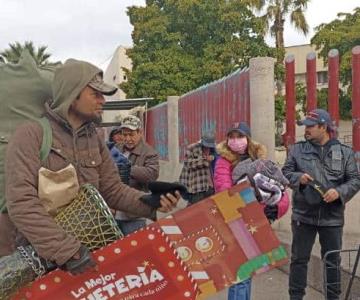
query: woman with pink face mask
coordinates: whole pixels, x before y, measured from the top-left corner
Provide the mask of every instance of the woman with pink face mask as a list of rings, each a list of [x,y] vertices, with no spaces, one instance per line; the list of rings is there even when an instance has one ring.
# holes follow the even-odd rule
[[[214,185],[216,193],[228,189],[233,185],[232,176],[233,168],[240,162],[249,159],[253,160],[260,159],[265,159],[267,152],[265,146],[262,145],[252,140],[250,129],[244,121],[239,123],[235,123],[227,133],[226,140],[217,145],[216,149],[219,156],[215,164],[214,177]],[[251,279],[248,279],[229,288],[228,296],[228,300],[251,300]]]
[[[215,166],[214,175],[215,192],[219,192],[228,189],[233,185],[232,178],[232,169],[241,161],[248,159],[254,160],[259,159],[266,159],[267,152],[265,146],[262,145],[252,140],[250,129],[244,121],[239,123],[235,123],[232,128],[228,130],[226,140],[217,145],[217,152],[219,156]]]

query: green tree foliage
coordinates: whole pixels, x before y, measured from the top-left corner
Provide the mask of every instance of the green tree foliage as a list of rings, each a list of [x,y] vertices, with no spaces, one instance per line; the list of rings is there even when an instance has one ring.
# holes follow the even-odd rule
[[[134,47],[127,52],[133,63],[133,71],[125,70],[129,81],[121,84],[121,88],[127,93],[128,97],[153,97],[161,101],[165,100],[167,95],[180,95],[209,82],[216,80],[238,68],[247,66],[250,58],[258,56],[274,56],[274,50],[269,48],[265,43],[261,32],[263,31],[261,19],[255,17],[242,0],[219,0],[215,1],[201,0],[146,0],[146,7],[131,6],[128,10],[130,22],[134,27],[132,35]]]
[[[345,85],[349,85],[351,81],[351,52],[352,48],[360,44],[360,7],[355,9],[353,14],[349,13],[339,13],[337,19],[327,24],[322,24],[315,28],[316,32],[310,43],[315,45],[317,50],[320,50],[319,56],[323,58],[326,64],[328,61],[328,54],[331,49],[337,49],[339,52],[341,64],[340,66],[341,70],[340,75],[341,82]]]
[[[4,50],[0,53],[7,61],[12,63],[16,63],[19,61],[21,54],[24,49],[27,49],[32,57],[34,58],[37,64],[37,65],[41,66],[52,65],[58,64],[60,62],[53,63],[49,61],[51,54],[46,52],[47,48],[47,46],[40,46],[36,48],[33,43],[32,41],[27,41],[23,44],[19,43],[20,42],[11,43],[9,44],[9,48]]]
[[[306,99],[306,88],[305,84],[301,82],[297,82],[295,90],[296,96],[296,107],[297,105],[296,114],[296,119],[300,119],[300,117],[306,113],[306,108],[307,104]],[[351,119],[351,98],[346,91],[339,89],[339,108],[340,118],[344,120]],[[323,88],[321,89],[317,89],[317,107],[323,109],[328,110],[328,88]],[[285,121],[285,99],[282,99],[278,105],[277,110],[278,115],[277,120]]]
[[[279,95],[279,94],[275,96],[275,122],[276,126],[275,143],[278,146],[282,145],[283,142],[282,137],[283,129],[283,124],[286,120],[285,121],[286,115],[286,100],[284,95]],[[299,120],[301,116],[305,113],[306,107],[306,87],[301,81],[295,83],[296,109],[296,119]]]
[[[339,89],[339,110],[340,118],[344,120],[349,120],[352,118],[351,109],[351,97],[348,92],[341,89]],[[322,109],[328,110],[328,88],[322,88],[324,89],[317,90],[317,104],[319,108],[324,108]]]
[[[305,35],[307,34],[309,29],[304,13],[310,0],[243,0],[248,4],[262,14],[261,19],[263,23],[263,33],[264,35],[268,33],[275,39],[276,50],[275,55],[276,53],[275,75],[277,91],[277,95],[275,99],[275,113],[278,127],[282,125],[281,119],[285,117],[283,112],[284,103],[284,97],[282,96],[283,84],[285,72],[283,63],[285,55],[284,30],[284,25],[287,17],[289,17],[292,25]],[[279,129],[276,131],[280,132],[282,130]]]
[[[343,119],[348,119],[351,115],[351,68],[351,59],[352,55],[351,52],[352,48],[360,44],[360,7],[355,9],[353,13],[339,13],[336,19],[327,24],[322,24],[317,27],[315,35],[311,40],[311,43],[315,45],[317,50],[320,50],[319,55],[325,61],[326,65],[328,61],[328,54],[331,49],[336,49],[339,51],[340,59],[340,80],[344,88],[340,92],[340,117]]]

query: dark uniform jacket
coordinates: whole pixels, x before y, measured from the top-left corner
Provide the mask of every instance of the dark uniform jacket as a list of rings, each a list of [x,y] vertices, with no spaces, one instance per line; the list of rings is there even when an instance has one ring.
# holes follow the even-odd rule
[[[308,141],[296,143],[290,150],[286,162],[282,169],[285,176],[288,179],[293,190],[293,209],[292,220],[314,225],[323,226],[342,226],[344,223],[344,215],[345,203],[351,199],[360,188],[360,176],[356,164],[353,152],[351,148],[342,144],[337,140],[333,139],[323,146],[316,145]],[[305,173],[307,173],[320,183],[325,191],[331,188],[335,188],[341,197],[330,204],[322,200],[322,195],[309,185],[300,185],[300,177]]]

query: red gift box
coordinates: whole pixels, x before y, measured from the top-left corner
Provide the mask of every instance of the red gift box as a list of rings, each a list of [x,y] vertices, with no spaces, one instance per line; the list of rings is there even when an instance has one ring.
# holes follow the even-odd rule
[[[39,299],[64,300],[68,299],[85,300],[101,300],[110,299],[129,300],[143,298],[151,300],[166,299],[182,300],[187,299],[196,299],[196,286],[186,270],[184,265],[170,246],[168,240],[162,232],[153,228],[145,228],[93,253],[93,257],[97,262],[97,270],[91,271],[75,276],[60,270],[56,270],[37,280],[28,287],[24,287],[12,299]]]

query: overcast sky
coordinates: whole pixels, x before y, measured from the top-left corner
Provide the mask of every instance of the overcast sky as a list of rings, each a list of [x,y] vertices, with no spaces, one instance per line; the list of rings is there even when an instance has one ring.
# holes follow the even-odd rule
[[[9,43],[17,41],[22,42],[29,40],[33,41],[36,45],[47,45],[53,60],[64,60],[70,57],[86,60],[105,68],[117,46],[122,45],[128,46],[132,45],[131,36],[132,27],[126,14],[126,7],[133,5],[144,5],[145,0],[59,0],[55,1],[35,0],[0,0],[0,50],[7,48]],[[351,12],[355,7],[360,6],[360,0],[311,0],[306,15],[311,29],[320,24],[334,19],[339,12]],[[306,37],[287,26],[285,33],[285,45],[292,45],[309,43],[313,31]],[[269,43],[273,42],[267,38]]]

